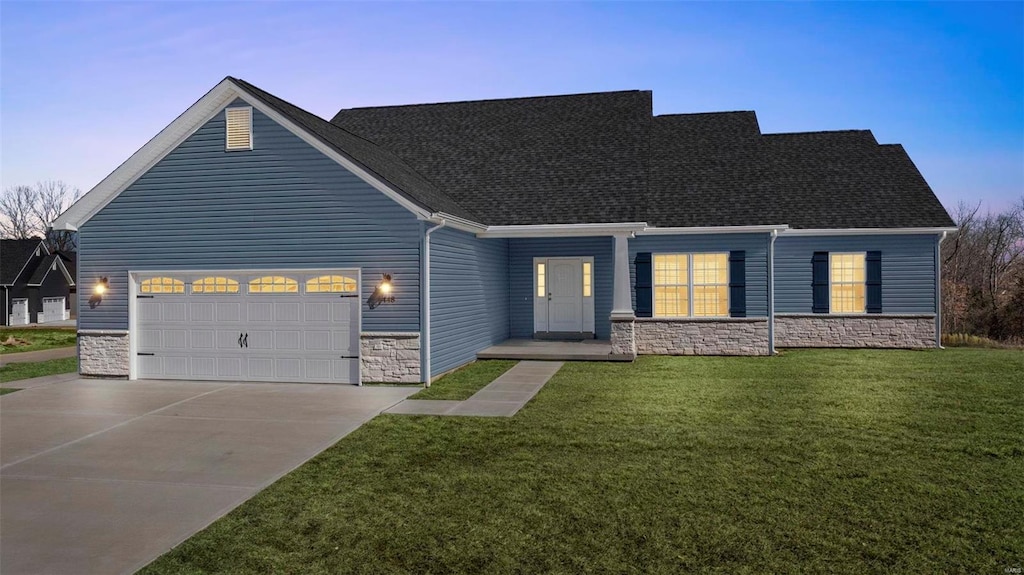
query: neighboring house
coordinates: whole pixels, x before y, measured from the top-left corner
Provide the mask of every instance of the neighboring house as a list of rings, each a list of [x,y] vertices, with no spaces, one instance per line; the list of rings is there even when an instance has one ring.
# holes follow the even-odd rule
[[[653,116],[651,92],[634,91],[342,110],[329,122],[230,76],[221,82],[55,221],[54,228],[79,231],[80,279],[85,285],[79,322],[81,371],[85,374],[156,378],[305,381],[424,381],[473,360],[477,351],[510,338],[608,339],[615,354],[771,354],[777,346],[928,348],[939,344],[939,243],[954,224],[901,146],[878,144],[869,130],[762,135],[753,111]]]
[[[77,301],[75,278],[75,253],[51,253],[43,240],[36,238],[21,240],[0,239],[0,294],[3,300],[2,325],[24,325],[65,320],[75,316]]]

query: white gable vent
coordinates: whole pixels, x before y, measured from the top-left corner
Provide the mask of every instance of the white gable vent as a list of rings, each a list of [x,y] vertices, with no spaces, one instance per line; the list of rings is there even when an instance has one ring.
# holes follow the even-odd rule
[[[226,116],[226,150],[252,150],[252,107],[239,107],[237,108],[228,108],[225,110]]]

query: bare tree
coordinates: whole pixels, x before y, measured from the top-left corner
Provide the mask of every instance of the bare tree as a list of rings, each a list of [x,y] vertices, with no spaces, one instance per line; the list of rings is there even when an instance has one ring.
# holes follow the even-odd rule
[[[28,239],[39,233],[34,211],[37,195],[36,190],[28,186],[21,185],[6,189],[0,197],[0,234],[6,239]]]
[[[34,237],[44,237],[51,251],[71,251],[75,245],[75,232],[48,230],[48,226],[79,197],[81,192],[60,180],[39,182],[34,186],[19,185],[6,189],[0,196],[0,233],[4,238],[17,239],[26,239]]]
[[[71,251],[75,246],[75,236],[73,232],[57,230],[48,230],[48,226],[79,197],[80,191],[59,180],[38,182],[36,186],[37,195],[33,213],[41,228],[45,233],[46,240],[51,251]]]

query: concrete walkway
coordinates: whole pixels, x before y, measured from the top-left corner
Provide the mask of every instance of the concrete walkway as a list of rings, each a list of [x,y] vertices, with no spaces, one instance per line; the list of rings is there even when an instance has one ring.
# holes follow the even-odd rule
[[[18,363],[35,362],[72,357],[76,357],[77,351],[77,346],[71,346],[37,351],[6,354],[0,355],[0,366],[6,365],[10,363]]]
[[[512,417],[531,399],[562,366],[564,362],[534,361],[521,361],[468,399],[464,401],[434,400],[404,400],[384,412],[393,414],[504,417]]]
[[[0,554],[3,574],[130,574],[215,520],[417,389],[412,387],[82,379],[72,374],[11,382],[10,386],[25,388],[0,397]]]

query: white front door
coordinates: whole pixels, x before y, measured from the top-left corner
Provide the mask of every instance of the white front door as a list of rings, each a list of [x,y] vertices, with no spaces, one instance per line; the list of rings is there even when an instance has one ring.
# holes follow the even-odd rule
[[[572,258],[536,258],[534,262],[534,304],[535,318],[534,327],[536,333],[594,333],[593,280],[593,259],[588,257],[574,257]]]

